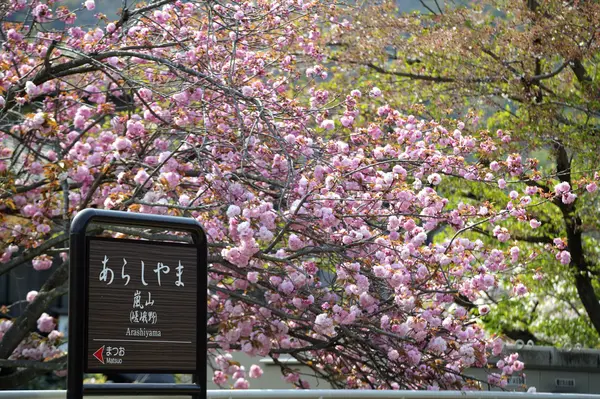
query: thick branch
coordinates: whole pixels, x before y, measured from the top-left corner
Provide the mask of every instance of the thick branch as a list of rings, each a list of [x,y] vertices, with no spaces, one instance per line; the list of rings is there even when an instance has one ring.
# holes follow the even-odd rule
[[[550,237],[546,236],[522,236],[511,234],[512,239],[516,240],[530,243],[547,244],[552,244],[554,240]],[[486,236],[491,237],[492,235],[487,231],[483,229],[479,228],[474,228],[473,231]]]
[[[41,371],[50,371],[63,370],[66,368],[67,356],[65,355],[50,361],[42,362],[38,361],[26,360],[14,360],[0,359],[0,368],[24,368],[36,370]]]
[[[555,70],[546,74],[538,74],[531,77],[530,80],[535,82],[551,78],[559,74],[565,67],[569,65],[569,61],[566,61],[562,64]]]
[[[349,64],[359,65],[368,67],[379,73],[403,77],[415,80],[419,80],[440,83],[448,83],[457,81],[457,78],[447,77],[426,75],[416,74],[398,71],[391,71],[383,68],[370,62],[364,62],[349,60],[342,60],[335,57],[328,57],[333,61],[341,62]],[[479,81],[490,81],[483,79],[473,79],[468,81],[474,82]]]
[[[252,305],[263,307],[268,309],[274,314],[284,319],[289,319],[299,321],[303,321],[303,319],[299,317],[293,315],[269,306],[268,304],[260,302],[246,295],[239,294],[230,290],[214,285],[210,285],[209,289],[224,293],[225,294]]]
[[[26,262],[31,260],[37,256],[41,255],[54,246],[62,243],[68,240],[68,236],[64,233],[60,233],[59,235],[44,242],[40,245],[38,247],[34,248],[4,264],[0,265],[0,276],[8,272],[14,268]]]
[[[570,267],[574,274],[576,288],[580,299],[595,329],[600,333],[600,303],[596,294],[588,269],[588,265],[584,255],[582,233],[582,220],[575,212],[575,203],[569,204],[565,204],[560,201],[555,202],[561,211],[566,228],[568,243],[568,249],[571,255]],[[570,183],[571,179],[570,169],[571,165],[566,149],[561,142],[556,141],[555,149],[556,155],[557,173],[561,181]]]
[[[68,278],[68,260],[58,267],[41,289],[36,297],[26,308],[22,315],[17,318],[6,332],[0,342],[0,359],[7,359],[12,353],[18,345],[36,326],[37,321],[40,316],[56,298],[65,294],[69,291],[66,282]]]
[[[580,60],[574,60],[571,64],[571,68],[573,72],[577,78],[580,83],[585,86],[590,84],[594,81],[592,79],[587,72],[585,68]]]
[[[46,179],[42,179],[34,183],[24,186],[17,186],[14,192],[8,191],[0,195],[0,199],[2,199],[10,197],[16,194],[23,193],[40,187],[45,185],[46,184],[50,182]]]
[[[23,386],[33,379],[39,375],[40,371],[32,369],[25,369],[11,374],[5,375],[0,375],[0,390],[5,390],[18,388]]]
[[[28,382],[44,372],[49,371],[64,370],[66,367],[67,356],[61,356],[61,357],[53,359],[47,362],[21,361],[5,360],[0,360],[0,368],[4,364],[19,367],[26,367],[26,368],[4,376],[0,375],[0,390],[5,390],[18,388],[23,386]]]

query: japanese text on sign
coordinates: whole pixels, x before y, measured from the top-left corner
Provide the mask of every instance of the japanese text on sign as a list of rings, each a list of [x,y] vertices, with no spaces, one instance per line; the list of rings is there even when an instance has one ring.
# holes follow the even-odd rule
[[[146,293],[148,294],[147,298],[145,302],[142,299],[142,295],[141,291],[137,290],[134,292],[133,303],[133,308],[130,312],[130,323],[155,324],[158,322],[158,315],[156,311],[148,310],[142,310],[145,308],[151,308],[154,304],[154,300],[151,299],[151,292]]]
[[[114,271],[108,266],[109,258],[105,254],[102,264],[102,268],[97,279],[102,282],[106,282],[106,285],[110,285],[114,282],[115,275]],[[161,278],[161,274],[169,274],[171,270],[169,266],[161,262],[158,262],[156,267],[152,270],[156,275],[156,279],[158,286],[162,286]],[[176,272],[176,280],[174,285],[178,287],[184,287],[184,284],[182,280],[184,267],[180,260],[178,266],[175,268]],[[121,280],[125,280],[123,285],[126,286],[130,283],[131,278],[129,274],[126,274],[126,267],[128,263],[126,259],[122,258],[123,262],[121,269]],[[144,261],[140,261],[141,273],[141,283],[145,286],[149,286],[145,279],[145,265]]]

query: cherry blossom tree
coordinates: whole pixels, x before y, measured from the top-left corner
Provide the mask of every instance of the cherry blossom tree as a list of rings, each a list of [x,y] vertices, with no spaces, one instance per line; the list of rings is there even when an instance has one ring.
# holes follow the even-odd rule
[[[477,321],[490,307],[464,307],[498,285],[500,276],[512,276],[514,295],[523,295],[528,289],[520,284],[513,263],[527,264],[535,257],[518,247],[506,248],[502,244],[511,240],[510,221],[535,229],[530,209],[548,201],[572,202],[583,190],[595,191],[595,179],[587,177],[545,191],[539,182],[553,179],[537,171],[537,161],[514,154],[497,160],[511,140],[510,132],[470,131],[462,121],[434,122],[402,114],[385,103],[385,93],[375,87],[363,92],[349,87],[345,96],[336,97],[316,85],[328,77],[318,39],[324,30],[344,30],[348,23],[332,17],[336,7],[317,2],[292,1],[186,2],[163,0],[122,10],[120,19],[112,22],[97,14],[98,26],[87,28],[74,26],[78,14],[93,12],[93,0],[74,10],[54,6],[53,2],[11,0],[12,10],[25,12],[25,22],[2,24],[0,127],[0,193],[1,275],[18,268],[51,269],[53,274],[39,291],[27,294],[28,305],[20,317],[0,320],[0,387],[17,387],[44,370],[64,370],[65,364],[55,320],[44,312],[53,299],[67,292],[67,239],[70,220],[79,210],[90,207],[195,218],[203,224],[209,239],[209,308],[208,335],[216,384],[242,389],[263,373],[257,365],[246,371],[231,360],[230,351],[277,358],[288,353],[336,387],[371,389],[474,389],[482,385],[462,374],[467,367],[486,367],[491,356],[501,355],[502,339],[487,335]],[[461,181],[503,189],[511,182],[507,200],[466,201],[457,203],[445,196],[446,188]],[[488,383],[506,386],[506,376],[524,369],[514,353],[498,362],[502,374],[489,374]],[[475,227],[490,226],[498,245],[487,245],[469,235]],[[112,235],[164,239],[164,233],[113,228]],[[302,375],[280,363],[285,380],[299,387],[309,387]],[[562,241],[548,248],[562,262],[570,262]],[[432,232],[442,229],[451,232],[445,240],[433,240]],[[67,28],[53,28],[61,20]]]
[[[541,174],[556,177],[538,187],[547,192],[559,182],[571,187],[580,177],[580,171],[598,171],[598,141],[599,109],[596,64],[600,47],[597,32],[600,2],[588,2],[497,0],[443,2],[421,0],[418,5],[394,1],[371,2],[363,7],[339,9],[341,17],[354,21],[348,29],[328,32],[322,38],[330,50],[327,54],[332,67],[345,73],[333,73],[326,87],[333,92],[343,93],[348,83],[358,89],[371,87],[374,81],[383,90],[390,105],[405,112],[436,120],[452,115],[472,114],[469,120],[493,130],[513,130],[512,148],[503,158],[516,151],[523,157],[539,157]],[[495,310],[485,320],[487,329],[503,333],[512,338],[560,346],[581,344],[593,348],[600,348],[600,265],[597,261],[599,228],[597,195],[581,195],[567,203],[556,201],[537,208],[534,216],[542,225],[534,231],[520,231],[512,235],[522,250],[527,248],[540,254],[536,263],[530,264],[528,298],[510,298],[504,293],[491,296],[489,302]],[[480,189],[471,185],[458,185],[452,197],[476,196],[479,201],[504,195],[501,190]],[[545,250],[545,246],[553,246],[555,238],[560,238],[571,256],[569,262],[560,262]],[[479,228],[479,236],[488,246],[491,229]],[[535,269],[542,269],[549,278],[539,278]]]

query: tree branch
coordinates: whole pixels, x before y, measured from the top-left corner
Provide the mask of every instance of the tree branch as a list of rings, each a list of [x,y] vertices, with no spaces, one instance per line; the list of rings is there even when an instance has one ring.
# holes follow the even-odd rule
[[[46,371],[54,371],[66,369],[67,355],[44,362],[9,360],[0,359],[0,366],[1,368],[3,363],[12,363],[16,362],[24,366],[16,366],[17,367],[26,367],[26,368],[7,375],[0,375],[0,390],[4,390],[13,389],[24,386],[28,382],[36,377]],[[30,365],[25,366],[25,362]]]
[[[393,71],[387,70],[370,62],[365,62],[349,60],[343,60],[336,57],[329,57],[330,60],[344,63],[365,66],[370,68],[380,73],[402,77],[409,78],[414,80],[431,81],[429,82],[444,83],[454,82],[458,80],[456,78],[436,76],[416,74],[398,71]],[[467,81],[476,82],[480,81],[483,82],[489,80],[481,79],[471,79]]]
[[[571,69],[580,83],[585,86],[590,85],[593,81],[594,80],[590,77],[581,61],[577,59],[572,61],[571,65]]]
[[[34,183],[24,186],[19,186],[12,192],[8,190],[3,194],[0,195],[0,199],[2,199],[10,197],[16,194],[27,192],[27,191],[35,189],[45,185],[46,184],[50,182],[46,179],[42,179]]]
[[[576,288],[580,299],[595,329],[600,333],[600,303],[596,294],[588,269],[588,264],[584,255],[582,233],[582,220],[575,212],[575,202],[570,204],[565,204],[558,200],[555,202],[561,211],[566,228],[568,244],[568,249],[571,255],[570,267],[574,275]],[[559,178],[562,182],[571,182],[571,164],[565,147],[560,141],[556,140],[555,143],[557,174]]]
[[[15,258],[8,262],[4,264],[0,265],[0,276],[8,272],[14,268],[42,254],[54,246],[62,243],[68,240],[69,237],[62,231],[59,235],[44,242],[37,247],[28,251],[22,255]]]
[[[36,297],[26,308],[22,315],[17,318],[6,332],[0,342],[0,359],[7,359],[18,345],[36,326],[37,321],[40,316],[56,298],[65,294],[69,291],[67,282],[68,278],[68,260],[60,265],[43,286]]]
[[[569,61],[565,61],[555,70],[546,74],[541,74],[532,76],[530,79],[532,82],[536,82],[554,77],[564,70],[565,67],[569,65]]]
[[[51,371],[64,370],[66,367],[67,359],[67,355],[60,356],[61,357],[47,361],[18,360],[0,359],[0,368],[24,368],[31,369],[39,371]]]

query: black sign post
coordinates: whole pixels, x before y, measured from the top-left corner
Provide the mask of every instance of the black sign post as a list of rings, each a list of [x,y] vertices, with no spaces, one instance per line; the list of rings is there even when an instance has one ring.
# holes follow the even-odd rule
[[[87,209],[80,212],[72,221],[70,234],[70,273],[67,399],[80,399],[85,395],[191,395],[196,398],[206,398],[206,362],[207,246],[205,232],[195,219],[102,210]],[[86,236],[87,227],[92,223],[133,227],[169,229],[190,234],[194,244],[188,244],[94,237]],[[194,375],[196,384],[83,384],[83,373],[181,373]]]

